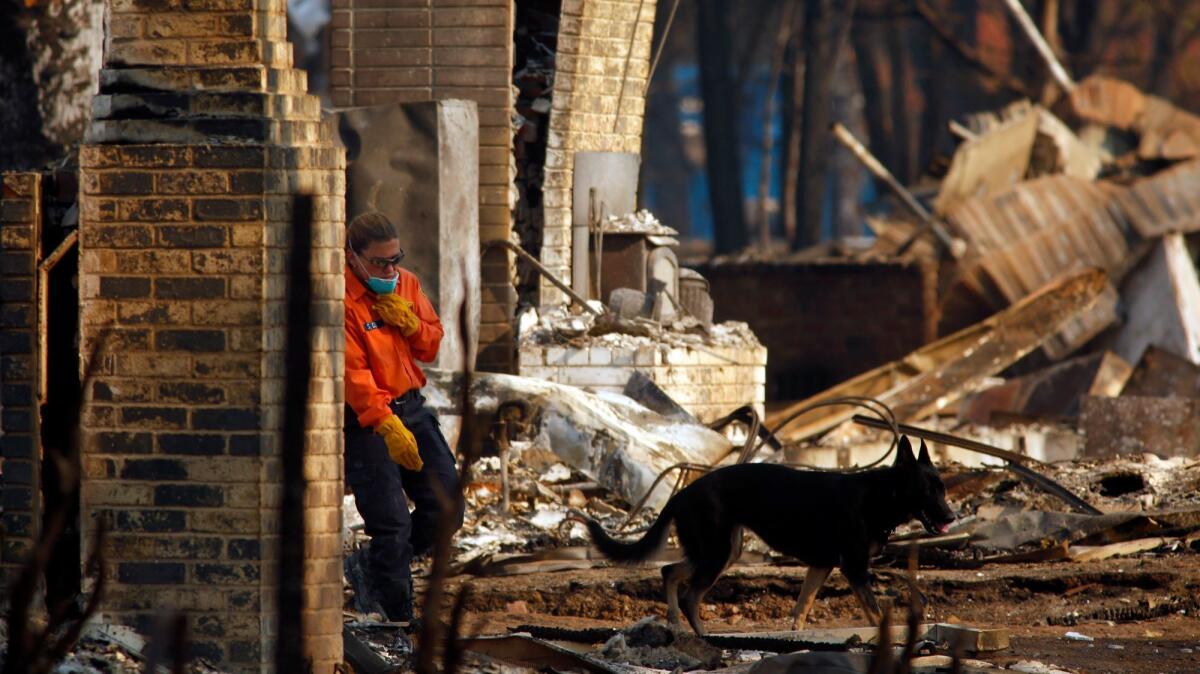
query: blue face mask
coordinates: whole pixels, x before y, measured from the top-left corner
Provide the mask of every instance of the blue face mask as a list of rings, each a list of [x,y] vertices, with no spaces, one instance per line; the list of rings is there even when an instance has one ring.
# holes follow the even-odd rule
[[[398,281],[399,274],[398,272],[392,278],[388,279],[372,276],[368,276],[367,281],[367,285],[370,290],[377,294],[390,294],[394,292]]]

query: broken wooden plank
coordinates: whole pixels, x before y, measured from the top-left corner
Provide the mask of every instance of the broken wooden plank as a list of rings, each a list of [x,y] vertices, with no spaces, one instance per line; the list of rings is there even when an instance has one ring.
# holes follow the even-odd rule
[[[874,653],[857,653],[801,652],[764,658],[747,669],[745,674],[780,674],[873,672]],[[906,663],[907,671],[913,674],[937,674],[943,672],[957,671],[963,674],[990,674],[997,671],[991,664],[976,660],[962,660],[957,668],[953,666],[953,658],[945,655],[916,656]],[[716,670],[721,672],[742,670]]]
[[[1064,324],[1093,305],[1108,286],[1104,271],[1094,269],[1054,282],[986,320],[917,350],[903,358],[860,375],[810,398],[791,405],[770,415],[766,423],[782,439],[800,441],[829,430],[854,416],[851,406],[817,407],[813,406],[849,396],[873,397],[892,407],[899,421],[919,420],[944,408],[960,398],[965,392],[1040,346]]]
[[[975,659],[961,659],[956,668],[952,656],[942,655],[929,655],[914,658],[909,664],[910,671],[914,674],[941,674],[947,672],[958,672],[962,674],[992,674],[996,673],[996,667],[990,663]]]
[[[1034,563],[1066,559],[1070,557],[1069,544],[1064,541],[1051,547],[1032,551],[1005,554],[988,557],[984,557],[981,561],[988,563],[1004,564],[1011,563]]]
[[[876,626],[753,632],[740,632],[709,634],[704,638],[712,645],[730,649],[755,650],[783,653],[801,650],[842,650],[852,645],[875,644],[879,642],[879,631]],[[898,645],[904,644],[908,634],[907,627],[900,625],[890,630],[891,643]],[[923,623],[918,626],[917,635],[925,635],[934,623]]]
[[[1139,539],[1098,546],[1075,546],[1070,549],[1069,558],[1073,561],[1082,562],[1097,561],[1117,556],[1130,555],[1153,550],[1167,544],[1171,539],[1156,537]]]
[[[923,550],[928,548],[951,549],[961,549],[967,546],[971,536],[968,532],[936,536],[927,536],[908,538],[898,537],[891,540],[884,546],[884,552],[901,557],[908,555],[912,549]]]
[[[797,643],[836,646],[879,643],[880,635],[878,627],[858,627],[769,632],[709,634],[708,642],[726,648],[739,648],[765,650],[788,648]],[[915,631],[917,640],[927,640],[954,645],[957,638],[966,639],[964,646],[970,652],[991,652],[1009,648],[1009,632],[1004,629],[984,629],[948,623],[921,623]],[[893,626],[888,635],[892,644],[901,645],[906,642],[908,635],[907,626]],[[758,648],[769,640],[775,642],[772,648]]]
[[[592,658],[588,658],[577,652],[558,644],[551,643],[528,634],[516,633],[507,635],[475,637],[461,640],[461,645],[464,650],[482,654],[495,659],[540,670],[547,668],[558,670],[586,671],[595,674],[621,674],[621,670]]]
[[[960,647],[968,652],[975,653],[993,652],[1007,649],[1010,645],[1009,633],[1007,629],[999,628],[986,629],[948,623],[936,623],[927,633],[925,638],[939,643],[945,643],[952,649]]]

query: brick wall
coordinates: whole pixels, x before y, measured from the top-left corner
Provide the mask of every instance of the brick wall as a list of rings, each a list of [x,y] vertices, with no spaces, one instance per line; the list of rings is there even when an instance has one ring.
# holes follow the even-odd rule
[[[304,458],[309,485],[306,503],[310,574],[305,580],[309,650],[327,660],[340,655],[340,609],[340,565],[342,286],[340,172],[301,167],[337,165],[337,149],[157,145],[153,146],[85,146],[82,151],[82,354],[102,359],[86,395],[83,504],[90,521],[103,518],[111,529],[108,556],[114,576],[105,610],[118,619],[141,627],[162,606],[188,611],[198,654],[250,670],[274,656],[262,623],[273,602],[280,485],[278,433],[282,412],[285,271],[291,187],[318,194],[314,262],[317,319],[309,436]]]
[[[750,347],[707,347],[701,348],[673,347],[648,343],[638,346],[617,347],[595,345],[583,348],[556,346],[522,346],[519,352],[519,375],[601,391],[621,393],[634,371],[641,371],[654,381],[679,404],[703,422],[713,421],[746,404],[753,404],[761,415],[765,401],[767,349],[758,345]]]
[[[105,66],[254,66],[265,65],[290,70],[292,63],[291,47],[286,41],[286,0],[113,0],[108,0],[111,12],[105,47]]]
[[[40,449],[37,432],[35,337],[35,269],[40,257],[41,176],[36,172],[4,173],[0,178],[0,425],[2,452],[0,456],[0,492],[3,512],[0,522],[0,580],[7,588],[12,569],[27,560],[27,553],[36,538],[40,522],[40,500],[38,491],[40,468]]]
[[[574,153],[584,151],[610,151],[640,153],[646,88],[656,0],[562,0],[562,13],[559,30],[557,60],[544,178],[544,228],[540,261],[562,279],[570,279],[573,166]],[[566,300],[562,292],[543,279],[541,291],[542,305],[562,304]]]
[[[305,77],[292,67],[290,48],[283,40],[285,4],[277,0],[111,0],[111,44],[87,140],[80,154],[80,260],[81,354],[95,376],[85,387],[82,517],[87,540],[99,519],[108,524],[109,585],[103,611],[114,620],[140,627],[162,610],[184,610],[195,652],[232,671],[260,671],[273,661],[281,488],[279,432],[282,420],[284,327],[293,194],[314,194],[313,270],[314,292],[313,372],[306,444],[304,622],[306,651],[320,672],[341,661],[341,547],[340,543],[343,317],[344,155],[321,130],[317,100],[305,92]]]
[[[333,0],[332,100],[336,107],[351,107],[450,98],[472,100],[479,106],[479,240],[509,239],[511,226],[513,164],[512,134],[513,0]],[[494,371],[513,371],[515,344],[511,322],[516,300],[511,253],[496,248],[483,260],[479,368]]]
[[[902,356],[937,338],[936,265],[893,261],[857,262],[833,260],[806,263],[724,264],[697,268],[710,281],[716,320],[745,321],[772,354],[767,368],[768,400],[799,399]]]

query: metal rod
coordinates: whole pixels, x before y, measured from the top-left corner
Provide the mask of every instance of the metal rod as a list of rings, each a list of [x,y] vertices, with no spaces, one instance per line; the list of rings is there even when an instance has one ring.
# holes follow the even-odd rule
[[[1026,466],[1015,462],[1008,462],[1007,469],[1033,486],[1059,498],[1079,512],[1090,515],[1102,515],[1101,511],[1074,494],[1065,487],[1052,479],[1038,473]]]
[[[484,252],[493,247],[498,246],[506,248],[531,265],[537,271],[544,276],[553,284],[586,310],[598,317],[604,314],[603,310],[598,310],[541,264],[537,259],[514,243],[503,239],[494,239],[483,243]]]
[[[951,236],[936,219],[894,176],[850,131],[840,123],[835,122],[831,129],[834,137],[848,149],[871,173],[884,182],[924,224],[901,248],[898,253],[903,253],[921,233],[927,229],[932,229],[940,242],[953,255],[956,249]]]
[[[645,4],[645,0],[639,0],[636,16],[633,24],[620,80],[620,89],[618,95],[617,104],[615,109],[612,129],[611,134],[616,135],[618,128],[626,81],[628,77],[630,64],[636,41],[638,27],[641,20],[643,8]]]
[[[948,128],[951,133],[963,140],[971,140],[977,137],[977,135],[967,127],[955,120],[950,120],[948,123]]]
[[[1054,79],[1067,93],[1071,92],[1076,88],[1076,84],[1066,70],[1032,20],[1019,0],[1005,0],[1006,5],[1049,68]]]
[[[36,382],[38,404],[46,404],[48,397],[48,340],[49,318],[48,312],[50,272],[76,244],[78,240],[78,229],[70,232],[66,238],[60,243],[50,255],[38,263],[35,295],[37,318],[37,358],[38,362]],[[40,437],[40,432],[34,437]]]
[[[667,40],[670,34],[674,19],[681,0],[674,0],[666,22],[662,32],[662,36],[654,55],[649,68],[643,94],[649,87],[656,70]]]
[[[1014,463],[1043,463],[1036,459],[980,442],[937,431],[929,430],[906,424],[896,424],[899,432],[921,438],[966,449]],[[891,426],[878,419],[862,415],[856,415],[851,419],[858,424],[880,429],[891,430]]]
[[[78,241],[78,231],[77,229],[70,232],[67,236],[55,249],[52,253],[39,263],[39,269],[43,269],[49,271],[53,269]]]

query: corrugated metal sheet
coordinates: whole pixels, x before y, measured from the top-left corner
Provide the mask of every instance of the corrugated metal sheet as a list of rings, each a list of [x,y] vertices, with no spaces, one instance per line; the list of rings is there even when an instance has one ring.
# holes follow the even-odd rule
[[[1117,270],[1129,254],[1129,221],[1115,204],[1112,193],[1100,184],[1066,175],[1054,175],[1026,181],[991,197],[965,201],[950,213],[947,219],[955,233],[967,241],[971,256],[962,262],[974,287],[994,290],[1000,294],[990,299],[997,308],[1016,302],[1066,274],[1088,267],[1096,267],[1109,271]],[[1117,295],[1110,285],[1093,308],[1066,325],[1045,346],[1046,354],[1055,359],[1064,357],[1097,334],[1114,320]]]
[[[1200,231],[1200,159],[1180,164],[1149,177],[1140,179],[1128,188],[1118,188],[1114,194],[1117,204],[1138,233],[1145,238],[1151,238],[1172,232],[1191,232]]]
[[[1002,295],[1001,306],[1017,301],[1071,270],[1093,265],[1110,271],[1118,267],[1129,253],[1128,236],[1130,225],[1122,212],[1115,207],[1110,192],[1096,183],[1068,176],[1057,175],[1026,181],[991,197],[963,202],[948,215],[947,220],[957,235],[967,241],[972,261]]]

